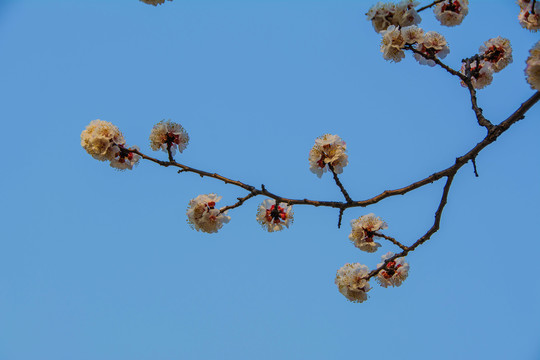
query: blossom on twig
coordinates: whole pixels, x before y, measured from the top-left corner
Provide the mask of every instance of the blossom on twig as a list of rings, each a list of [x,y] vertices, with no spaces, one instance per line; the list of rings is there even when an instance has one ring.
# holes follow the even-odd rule
[[[276,209],[276,201],[272,199],[266,199],[258,207],[256,218],[263,228],[265,228],[268,232],[281,231],[284,226],[288,228],[294,219],[294,214],[291,206],[289,206],[285,203],[279,203]]]
[[[230,222],[230,216],[226,215],[226,211],[221,214],[220,210],[215,208],[216,203],[222,198],[214,194],[208,194],[206,195],[200,195],[190,201],[187,211],[188,222],[193,229],[208,233],[215,233],[222,228],[223,224]]]
[[[498,37],[490,39],[481,46],[479,50],[479,55],[483,56],[483,61],[489,64],[493,72],[498,72],[503,69],[513,61],[512,54],[512,50],[509,39],[504,38],[498,36]]]
[[[530,51],[530,55],[526,62],[527,65],[525,71],[527,80],[533,90],[534,89],[540,91],[540,40],[533,47]]]
[[[490,84],[493,80],[493,71],[489,63],[481,61],[473,61],[470,65],[470,77],[472,85],[475,89],[481,89],[485,87]],[[465,75],[467,71],[467,64],[463,62],[460,72]],[[462,80],[460,84],[464,87],[468,87]]]
[[[435,5],[434,9],[433,9],[435,16],[443,26],[447,26],[452,27],[461,24],[464,18],[468,13],[468,0],[445,0]]]
[[[185,130],[181,125],[173,122],[162,120],[154,126],[149,137],[151,148],[155,151],[162,149],[165,153],[170,145],[171,154],[175,154],[176,148],[181,154],[185,149],[189,142],[189,136]]]
[[[423,38],[418,42],[416,50],[425,55],[426,56],[416,53],[414,55],[415,59],[422,65],[427,65],[432,67],[436,64],[434,60],[425,57],[425,56],[430,57],[445,58],[449,52],[449,48],[446,39],[440,34],[434,31],[430,31],[425,33]]]
[[[310,170],[320,178],[324,172],[326,172],[330,164],[333,168],[335,173],[339,174],[342,173],[343,169],[348,163],[348,157],[346,153],[346,144],[339,136],[335,135],[326,134],[315,139],[315,144],[310,151],[309,156]]]
[[[141,158],[139,155],[128,150],[138,150],[140,149],[136,146],[126,149],[121,145],[114,148],[113,157],[110,161],[110,166],[119,170],[125,170],[127,169],[132,170],[135,165],[138,165],[138,163]]]
[[[97,119],[92,121],[81,134],[81,146],[93,157],[98,160],[103,161],[111,160],[114,155],[114,146],[120,144],[125,144],[125,140],[122,134],[116,126],[109,122]]]
[[[351,264],[347,263],[337,271],[335,282],[340,292],[350,301],[360,303],[368,299],[367,292],[371,289],[369,282],[366,278],[369,270],[367,266],[356,263]]]
[[[533,0],[518,0],[518,4],[521,10],[518,16],[518,19],[522,27],[531,31],[535,32],[540,29],[540,1],[533,2]],[[533,8],[533,4],[534,3],[534,10]]]
[[[387,224],[378,217],[377,217],[372,213],[365,215],[351,221],[351,225],[352,229],[349,238],[358,249],[371,253],[374,252],[382,245],[373,240],[376,231],[387,228]]]
[[[403,0],[399,4],[378,2],[376,5],[372,6],[366,14],[368,20],[372,22],[372,25],[375,31],[379,33],[386,30],[391,25],[402,27],[408,26],[420,23],[421,19],[414,7],[420,3],[414,0]]]
[[[407,278],[409,269],[409,264],[406,262],[404,257],[399,257],[392,261],[387,262],[385,266],[385,261],[395,255],[393,254],[395,253],[389,252],[382,256],[382,263],[377,264],[377,268],[385,267],[379,272],[376,279],[379,284],[383,287],[393,286],[396,287],[400,286],[405,279]]]

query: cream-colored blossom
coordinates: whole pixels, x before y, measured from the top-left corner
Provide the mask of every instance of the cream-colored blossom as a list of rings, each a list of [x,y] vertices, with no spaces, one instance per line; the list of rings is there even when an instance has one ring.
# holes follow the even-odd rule
[[[360,303],[368,299],[367,293],[371,288],[368,280],[366,280],[369,270],[367,266],[356,263],[347,263],[336,272],[335,284],[337,285],[340,292],[350,301]]]
[[[337,135],[326,134],[321,136],[315,140],[315,144],[310,151],[309,156],[310,170],[320,178],[324,172],[326,172],[330,164],[333,168],[335,173],[339,174],[342,173],[343,169],[348,163],[348,157],[346,153],[346,143]]]
[[[518,16],[518,19],[522,27],[534,32],[538,31],[540,28],[540,1],[536,1],[534,7],[534,12],[533,9],[533,1],[527,1],[519,0],[518,4],[521,10]]]
[[[404,257],[399,257],[385,264],[385,261],[395,255],[393,254],[395,253],[389,252],[382,256],[382,262],[376,265],[378,269],[384,266],[384,269],[379,272],[376,279],[379,284],[383,287],[393,286],[396,287],[400,286],[405,279],[407,278],[409,269],[409,264],[406,262]]]
[[[122,134],[116,126],[109,122],[97,119],[92,121],[81,134],[81,146],[94,158],[101,161],[111,160],[114,156],[116,145],[125,145],[125,140]]]
[[[430,31],[425,33],[423,39],[418,43],[417,48],[418,51],[430,57],[444,58],[449,53],[449,49],[445,38],[440,34],[434,31]],[[436,63],[431,59],[425,57],[419,54],[415,53],[414,56],[417,61],[422,65],[435,66]]]
[[[527,80],[533,90],[534,89],[540,91],[540,40],[533,47],[530,51],[530,55],[526,62],[527,65],[525,71],[526,76]]]
[[[164,3],[166,1],[164,0],[139,0],[147,4],[153,5],[156,6]],[[173,0],[169,0],[167,1],[171,1]]]
[[[377,217],[372,213],[365,215],[351,221],[351,225],[352,229],[349,238],[358,249],[371,253],[375,252],[381,245],[373,240],[375,232],[387,228],[387,224],[378,217]]]
[[[417,43],[422,42],[424,35],[424,30],[415,25],[405,27],[401,28],[401,34],[406,44],[410,44],[411,45]]]
[[[399,28],[393,25],[391,25],[384,31],[380,33],[383,35],[381,42],[381,51],[385,60],[390,60],[395,62],[399,62],[403,58],[405,57],[404,51],[401,49],[404,47],[405,43],[404,39]]]
[[[278,207],[275,206],[276,201],[272,199],[266,199],[258,207],[256,218],[263,228],[270,232],[279,231],[283,230],[284,225],[287,229],[294,219],[294,214],[291,206],[290,206],[285,203],[279,203]]]
[[[445,0],[435,5],[434,10],[435,17],[440,21],[441,25],[452,27],[461,24],[464,18],[468,13],[468,0],[451,0],[447,1]]]
[[[393,3],[385,3],[379,2],[370,8],[366,15],[368,20],[372,22],[372,25],[375,31],[379,33],[386,30],[391,25],[404,27],[420,23],[421,19],[414,7],[420,4],[414,0],[405,0],[396,5]]]
[[[222,197],[215,194],[209,194],[205,195],[200,195],[190,201],[187,211],[188,222],[193,229],[208,233],[215,233],[222,228],[223,224],[229,222],[230,216],[226,215],[226,211],[222,213],[219,209],[215,208],[216,204]]]
[[[155,151],[161,149],[166,153],[169,143],[171,147],[171,153],[175,154],[177,148],[181,154],[185,149],[189,142],[189,136],[183,127],[179,124],[169,121],[162,120],[153,127],[150,136],[150,146]]]
[[[138,163],[141,158],[138,154],[128,151],[121,145],[114,147],[113,153],[113,157],[110,161],[110,166],[119,170],[125,170],[127,169],[132,170],[134,166],[138,165]],[[138,150],[140,149],[136,146],[129,148],[129,150]]]
[[[492,83],[493,77],[493,71],[489,63],[481,61],[477,64],[474,60],[470,65],[471,83],[475,89],[481,89],[488,85]],[[460,72],[466,76],[466,65],[467,64],[463,63]],[[462,80],[460,84],[464,87],[468,87]]]
[[[505,68],[509,64],[513,61],[512,56],[512,49],[509,40],[499,36],[496,38],[492,38],[485,42],[483,46],[480,47],[479,51],[479,55],[483,55],[483,61],[489,63],[491,68],[494,72],[498,72]]]

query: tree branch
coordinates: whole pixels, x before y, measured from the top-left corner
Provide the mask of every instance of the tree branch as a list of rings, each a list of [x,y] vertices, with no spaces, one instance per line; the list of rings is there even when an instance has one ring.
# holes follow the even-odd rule
[[[344,196],[348,204],[353,202],[348,193],[342,184],[338,177],[338,176],[334,170],[333,166],[329,163],[328,166],[332,173],[334,178],[335,182]]]
[[[444,0],[437,0],[428,5],[422,7],[417,10],[417,12],[420,12],[427,9],[432,7],[441,2],[446,1]]]

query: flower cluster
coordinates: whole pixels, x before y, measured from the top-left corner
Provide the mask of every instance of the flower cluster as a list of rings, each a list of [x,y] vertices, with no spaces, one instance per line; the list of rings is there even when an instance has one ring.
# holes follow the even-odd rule
[[[290,224],[292,224],[294,217],[292,206],[289,206],[285,203],[279,203],[276,208],[276,201],[271,199],[265,199],[260,205],[257,211],[256,219],[261,225],[265,229],[269,232],[282,231],[284,226],[288,228]]]
[[[377,275],[376,281],[383,287],[387,288],[388,286],[392,286],[396,287],[401,285],[403,281],[407,278],[409,269],[409,265],[403,257],[399,257],[391,261],[385,262],[394,256],[394,253],[389,252],[381,257],[382,261],[381,263],[377,264],[377,268],[382,268]]]
[[[161,149],[167,153],[170,146],[171,153],[175,154],[177,147],[180,154],[184,151],[189,142],[189,136],[183,127],[179,124],[169,121],[162,120],[153,127],[150,136],[150,146],[155,151]]]
[[[110,161],[110,166],[120,170],[131,169],[139,162],[140,156],[129,150],[138,150],[138,148],[133,148],[129,149],[125,148],[125,140],[122,134],[116,126],[109,122],[97,119],[92,121],[81,134],[81,145],[91,156],[100,161]]]
[[[534,32],[538,31],[540,28],[540,1],[524,0],[518,0],[518,4],[520,7],[520,12],[518,16],[518,19],[522,27]]]
[[[351,225],[352,229],[349,238],[358,249],[371,253],[374,252],[382,245],[373,240],[376,232],[382,229],[387,229],[387,224],[378,217],[371,213],[370,214],[362,216],[357,219],[351,221]]]
[[[375,31],[379,33],[386,30],[389,26],[393,25],[399,27],[403,27],[417,24],[421,22],[421,19],[414,7],[420,3],[414,0],[403,0],[399,4],[389,3],[383,3],[379,2],[371,8],[369,10],[366,14],[368,20],[372,22],[372,25]]]
[[[215,208],[216,203],[222,198],[214,194],[208,194],[206,195],[200,195],[190,201],[187,211],[188,222],[193,229],[207,233],[215,233],[222,228],[223,224],[230,222],[230,216],[226,216],[226,211],[222,213],[220,210]]]
[[[527,78],[528,82],[533,89],[540,91],[540,40],[533,47],[530,51],[530,55],[526,62],[527,65],[525,71]]]
[[[371,289],[369,282],[366,278],[369,270],[367,266],[356,263],[351,264],[347,263],[337,271],[335,282],[339,290],[346,298],[352,302],[356,302],[360,303],[368,299],[367,292]]]
[[[139,0],[147,4],[148,4],[156,6],[159,4],[162,4],[166,1],[164,0]],[[169,0],[167,1],[171,1],[173,0]]]
[[[466,61],[462,65],[460,72],[469,77],[474,88],[481,89],[490,84],[493,79],[493,74],[502,70],[513,61],[512,54],[512,49],[509,40],[499,36],[499,37],[490,39],[487,41],[480,47],[478,56],[471,58],[468,64]],[[462,86],[466,87],[467,85],[462,81]]]
[[[450,52],[445,39],[440,33],[432,31],[426,33],[420,28],[414,25],[403,27],[399,27],[392,25],[382,32],[381,49],[384,59],[387,60],[398,62],[405,57],[404,49],[407,48],[415,50],[414,58],[421,64],[434,66],[435,62],[431,59],[435,57],[443,58]]]
[[[310,170],[320,178],[324,172],[326,172],[329,167],[329,165],[332,166],[334,172],[338,174],[342,173],[343,169],[348,163],[348,157],[346,153],[346,144],[339,136],[335,135],[326,134],[315,139],[315,144],[310,151],[309,156]]]
[[[437,3],[434,8],[434,12],[435,16],[439,21],[442,25],[452,27],[461,24],[464,18],[468,13],[468,0],[444,0],[444,1]]]

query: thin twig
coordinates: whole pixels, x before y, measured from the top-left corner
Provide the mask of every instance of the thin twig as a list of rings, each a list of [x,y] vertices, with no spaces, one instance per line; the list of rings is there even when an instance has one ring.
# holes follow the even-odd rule
[[[335,171],[333,166],[329,163],[328,165],[333,175],[335,182],[341,191],[345,198],[347,202],[348,203],[352,203],[353,201],[350,197],[348,193],[339,179],[338,176]]]
[[[412,245],[403,250],[402,252],[394,255],[388,259],[384,261],[383,265],[371,271],[368,275],[366,279],[368,280],[372,277],[377,275],[380,271],[386,267],[387,263],[393,261],[397,258],[406,256],[410,252],[414,251],[417,247],[421,245],[431,238],[431,236],[439,230],[442,212],[447,203],[448,196],[449,192],[455,173],[447,176],[447,181],[444,187],[442,196],[438,207],[435,213],[435,218],[434,223],[430,229],[420,238]]]
[[[338,228],[342,227],[341,226],[343,214],[345,210],[345,208],[340,208],[339,213],[338,224]]]
[[[420,12],[427,9],[432,7],[441,2],[446,1],[444,0],[437,0],[432,3],[428,5],[422,7],[417,10],[417,12]]]
[[[236,208],[242,205],[247,200],[257,195],[255,192],[250,192],[248,195],[242,198],[237,198],[238,200],[238,202],[232,205],[228,206],[226,206],[220,209],[220,213],[223,213],[228,210]]]
[[[476,161],[474,156],[471,160],[472,161],[474,173],[476,177],[479,177],[477,170]]]
[[[379,233],[376,232],[372,234],[374,235],[374,236],[383,238],[390,241],[391,242],[402,249],[403,250],[407,250],[408,248],[408,247],[404,245],[397,240],[389,236]]]

